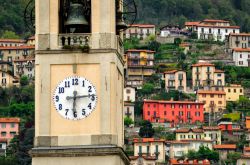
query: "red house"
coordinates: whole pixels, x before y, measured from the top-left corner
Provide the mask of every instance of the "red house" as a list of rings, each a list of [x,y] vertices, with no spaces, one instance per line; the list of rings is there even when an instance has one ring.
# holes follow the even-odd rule
[[[149,121],[153,123],[164,123],[168,122],[173,124],[186,123],[194,123],[198,121],[200,122],[204,122],[204,116],[203,111],[204,103],[193,102],[189,101],[168,101],[148,100],[144,100],[143,111],[143,119]]]

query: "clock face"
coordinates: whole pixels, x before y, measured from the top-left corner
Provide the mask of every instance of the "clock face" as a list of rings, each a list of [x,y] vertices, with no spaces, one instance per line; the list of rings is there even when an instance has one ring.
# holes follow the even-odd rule
[[[97,103],[97,97],[96,90],[92,83],[88,80],[83,77],[76,76],[72,76],[65,79],[58,84],[56,88],[54,93],[53,98],[54,105],[58,113],[65,118],[71,120],[79,120],[85,118],[90,115],[95,108]]]

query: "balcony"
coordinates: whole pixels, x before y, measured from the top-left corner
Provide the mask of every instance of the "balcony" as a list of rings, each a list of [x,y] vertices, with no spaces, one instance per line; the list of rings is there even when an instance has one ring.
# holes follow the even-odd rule
[[[127,112],[124,114],[128,117],[130,117],[132,114],[133,113]]]
[[[184,86],[179,86],[178,89],[180,91],[184,91]]]
[[[16,74],[20,75],[24,74],[24,71],[22,70],[18,70],[20,71],[16,71]]]
[[[175,90],[175,86],[168,86],[168,88],[167,86],[168,90]]]
[[[119,54],[123,55],[124,54],[123,43],[121,39],[118,35],[115,35],[103,33],[92,35],[88,33],[68,33],[64,34],[59,34],[58,37],[59,48],[64,49],[71,49],[69,50],[76,49],[84,51],[82,52],[87,52],[91,49],[115,49],[117,50]],[[93,45],[91,44],[94,43]]]
[[[35,66],[31,63],[29,63],[24,66],[27,68],[33,68]]]

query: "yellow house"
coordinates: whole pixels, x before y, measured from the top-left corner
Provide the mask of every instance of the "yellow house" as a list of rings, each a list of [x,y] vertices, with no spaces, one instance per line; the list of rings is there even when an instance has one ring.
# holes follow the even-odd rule
[[[165,88],[167,91],[174,90],[178,90],[184,92],[186,92],[187,81],[186,80],[186,73],[185,71],[177,70],[170,70],[172,71],[168,71],[164,73],[165,75]]]
[[[197,96],[198,102],[203,102],[205,104],[204,107],[204,111],[205,113],[214,112],[222,112],[226,107],[226,93],[224,91],[208,90],[198,90],[197,92]]]
[[[157,163],[158,162],[162,162],[165,161],[165,140],[161,139],[148,138],[144,138],[140,139],[136,138],[134,140],[133,138],[134,148],[134,156],[150,156],[156,158]]]
[[[230,84],[230,86],[226,86],[225,85],[224,90],[226,93],[226,101],[235,101],[239,100],[240,96],[243,96],[244,94],[244,90],[242,86],[237,84]]]
[[[14,77],[13,72],[11,65],[11,63],[4,61],[0,61],[0,86],[4,88],[7,87],[13,86],[13,85],[17,86],[19,85],[19,81],[18,78]]]
[[[215,69],[215,68],[214,64],[204,62],[200,62],[196,64],[193,64],[192,67],[192,84],[194,88],[200,88],[210,86],[208,87],[214,86],[218,86],[220,87],[225,85],[225,76],[224,71]]]
[[[143,84],[145,77],[151,76],[154,72],[155,74],[154,67],[154,53],[156,52],[149,50],[142,50],[130,49],[132,50],[127,50],[125,59],[126,59],[127,74],[126,85],[128,85],[134,87],[139,87]]]
[[[246,117],[246,129],[248,129],[249,131],[250,127],[250,117]]]

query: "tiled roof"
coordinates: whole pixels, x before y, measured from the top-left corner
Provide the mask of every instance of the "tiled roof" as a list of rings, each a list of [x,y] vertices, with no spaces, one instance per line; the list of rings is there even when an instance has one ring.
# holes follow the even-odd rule
[[[35,61],[35,58],[33,57],[28,57],[24,59],[17,59],[13,61],[15,62],[22,62],[31,61]]]
[[[198,163],[201,161],[197,160],[185,160],[175,159],[171,159],[169,160],[170,164],[171,165],[210,165],[210,161],[208,160],[202,160],[202,163]]]
[[[155,53],[155,51],[150,50],[146,50],[134,49],[130,49],[125,52],[142,52],[151,53]]]
[[[7,144],[8,140],[9,139],[4,138],[0,138],[0,142],[6,142]]]
[[[141,143],[154,142],[165,142],[165,140],[164,139],[160,139],[148,138],[134,138],[133,141],[135,143]]]
[[[150,156],[141,156],[143,159],[148,160],[157,160],[156,157]],[[132,160],[136,160],[140,157],[138,156],[130,156],[128,157]]]
[[[195,26],[199,24],[201,22],[185,22],[185,26]]]
[[[173,101],[159,100],[148,100],[144,99],[144,103],[161,103],[176,104],[202,104],[202,105],[205,103],[199,102],[185,101]]]
[[[246,147],[245,146],[244,151],[249,152],[250,152],[250,147]]]
[[[250,33],[230,33],[230,36],[250,36]]]
[[[190,142],[184,141],[180,141],[175,140],[171,141],[166,141],[166,143],[177,144],[190,144]]]
[[[224,73],[226,71],[215,69],[214,73]]]
[[[232,29],[240,29],[240,26],[223,26],[209,25],[203,24],[199,24],[198,27],[205,27],[218,28]]]
[[[227,94],[223,91],[212,91],[202,90],[198,90],[197,94],[220,94],[224,95]]]
[[[216,149],[234,149],[235,151],[236,147],[236,144],[223,144],[219,145],[214,145],[213,148]]]
[[[129,26],[134,27],[148,28],[154,28],[156,26],[152,24],[134,24]]]
[[[234,48],[233,51],[236,52],[250,52],[250,48]]]
[[[177,72],[179,70],[172,70],[164,72],[166,74],[172,74]]]
[[[4,42],[11,43],[9,42],[14,43],[25,43],[25,40],[19,39],[0,39],[0,42]]]
[[[190,132],[199,133],[203,133],[203,130],[201,129],[192,129],[185,128],[181,129],[175,130],[176,133],[186,133]]]
[[[30,49],[35,49],[35,46],[14,46],[12,47],[0,47],[0,50],[17,50]]]
[[[20,118],[0,118],[0,123],[14,123],[12,122],[19,123],[20,122]]]
[[[199,62],[201,63],[193,64],[192,67],[208,66],[213,66],[215,65],[210,63],[204,62]]]
[[[203,130],[219,130],[221,129],[217,126],[203,126]]]
[[[32,36],[27,39],[29,40],[35,40],[35,36]]]
[[[201,22],[204,22],[217,23],[228,23],[230,22],[225,20],[211,19],[206,19]]]

